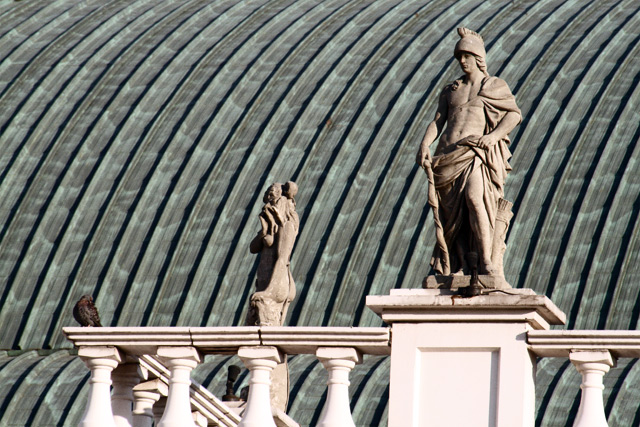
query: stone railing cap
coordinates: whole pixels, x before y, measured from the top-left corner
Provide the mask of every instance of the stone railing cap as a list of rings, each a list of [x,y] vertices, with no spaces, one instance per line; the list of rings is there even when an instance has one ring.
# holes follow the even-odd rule
[[[569,357],[571,352],[580,351],[606,351],[616,358],[640,358],[640,331],[610,330],[551,330],[547,331],[528,331],[527,340],[532,352],[541,357]]]
[[[272,346],[277,347],[286,354],[315,354],[318,347],[352,347],[365,354],[382,355],[390,355],[390,328],[358,327],[174,327],[105,327],[99,328],[77,327],[67,327],[62,329],[69,340],[77,347],[110,346],[117,347],[132,355],[157,354],[158,348],[167,347],[194,347],[203,354],[225,354],[236,353],[240,347],[255,346]]]

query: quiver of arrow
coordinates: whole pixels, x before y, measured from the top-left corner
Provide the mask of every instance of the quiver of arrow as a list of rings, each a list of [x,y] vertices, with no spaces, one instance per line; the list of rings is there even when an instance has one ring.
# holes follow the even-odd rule
[[[492,254],[491,258],[493,267],[499,276],[504,277],[503,263],[503,259],[506,248],[506,237],[509,225],[513,215],[512,209],[513,203],[500,197],[498,202],[498,206],[494,231],[492,249]]]

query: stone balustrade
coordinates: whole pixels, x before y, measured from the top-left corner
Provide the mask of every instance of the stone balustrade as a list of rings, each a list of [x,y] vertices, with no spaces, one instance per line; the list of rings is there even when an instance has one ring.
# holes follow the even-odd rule
[[[151,426],[153,417],[161,427],[206,425],[208,420],[224,426],[275,426],[264,421],[273,419],[269,395],[270,371],[288,354],[315,354],[328,373],[327,400],[319,420],[321,426],[354,426],[349,407],[349,373],[364,355],[389,355],[391,351],[390,328],[346,328],[262,327],[208,328],[72,328],[64,328],[65,335],[79,348],[78,355],[91,371],[87,407],[80,426]],[[528,330],[526,342],[529,350],[534,357],[567,357],[582,376],[580,405],[574,427],[607,427],[603,399],[603,377],[619,358],[640,358],[640,331],[564,330]],[[242,419],[206,389],[190,380],[190,372],[206,354],[234,354],[238,355],[250,372],[250,391]]]
[[[86,412],[80,425],[84,427],[107,426],[150,426],[153,418],[160,427],[206,426],[208,420],[217,425],[232,426],[266,426],[272,418],[269,392],[270,372],[287,354],[315,354],[327,370],[329,375],[327,400],[321,419],[322,426],[345,426],[354,425],[349,409],[348,382],[349,371],[362,360],[362,355],[390,355],[390,328],[285,327],[113,327],[91,328],[68,327],[63,329],[66,336],[79,350],[79,355],[91,371],[90,388]],[[250,372],[250,393],[241,419],[207,390],[190,380],[190,373],[206,354],[234,354],[238,355]],[[109,392],[112,384],[114,393]]]
[[[640,358],[640,331],[590,330],[538,330],[529,332],[527,339],[531,351],[538,357],[568,357],[582,376],[581,392],[581,401],[574,427],[603,427],[608,426],[605,415],[603,397],[603,377],[616,362],[620,358]]]

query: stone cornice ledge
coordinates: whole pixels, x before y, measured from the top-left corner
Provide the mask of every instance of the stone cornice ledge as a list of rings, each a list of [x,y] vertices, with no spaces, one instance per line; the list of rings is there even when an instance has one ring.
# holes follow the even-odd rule
[[[435,289],[398,289],[392,290],[389,296],[367,296],[366,303],[369,308],[379,315],[386,323],[407,322],[413,323],[425,322],[526,322],[536,329],[549,329],[552,324],[565,324],[566,316],[550,299],[543,295],[536,295],[533,291],[526,289],[511,289],[507,292],[502,291],[470,298],[465,298]]]
[[[103,327],[99,328],[85,327],[64,327],[63,331],[65,335],[76,347],[91,346],[115,346],[132,355],[155,354],[158,346],[192,346],[205,354],[228,354],[237,352],[239,347],[264,345],[277,347],[287,354],[315,354],[318,347],[353,347],[365,354],[384,355],[390,354],[390,328],[356,327]]]
[[[612,330],[550,330],[548,331],[529,331],[527,337],[531,351],[540,357],[568,357],[572,351],[599,351],[608,350],[615,358],[640,358],[640,331]]]

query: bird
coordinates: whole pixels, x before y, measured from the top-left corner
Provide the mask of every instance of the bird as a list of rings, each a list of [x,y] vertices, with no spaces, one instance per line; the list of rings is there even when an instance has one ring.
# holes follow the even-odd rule
[[[94,302],[92,296],[88,295],[83,295],[79,301],[76,304],[73,310],[73,315],[75,320],[82,326],[92,327],[93,326],[102,327],[100,320],[97,308],[95,307]]]

